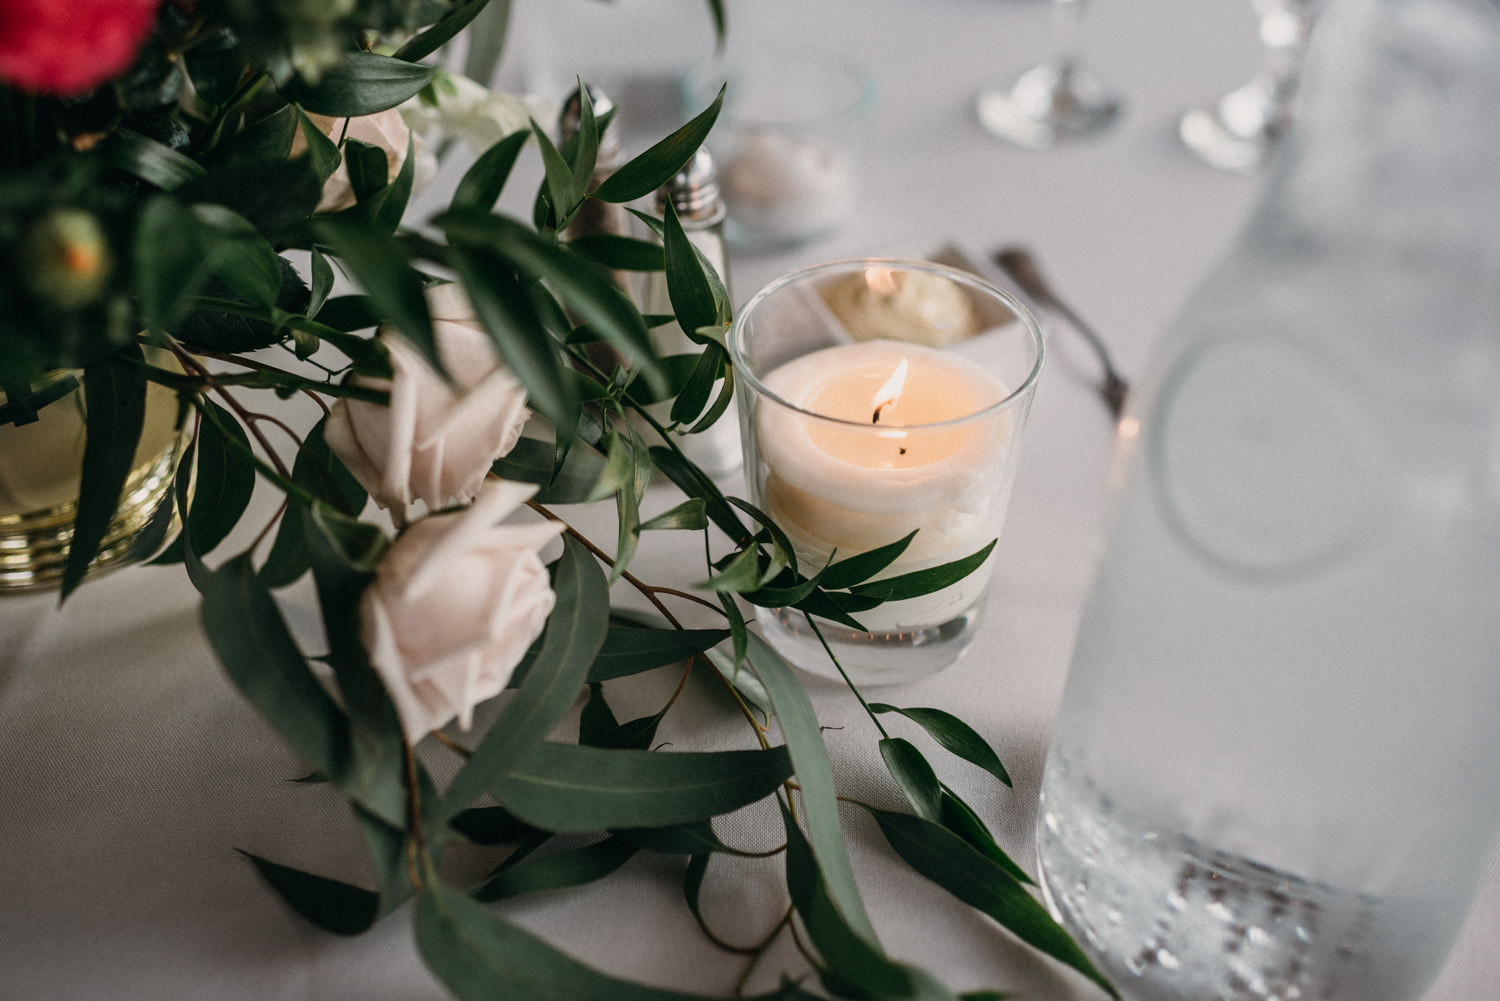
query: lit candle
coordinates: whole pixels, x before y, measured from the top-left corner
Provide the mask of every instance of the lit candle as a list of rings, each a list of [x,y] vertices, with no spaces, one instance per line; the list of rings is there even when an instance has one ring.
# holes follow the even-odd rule
[[[801,356],[767,374],[764,387],[787,407],[765,398],[758,409],[756,430],[763,469],[762,503],[793,542],[803,572],[815,573],[836,551],[839,559],[895,541],[917,529],[910,547],[880,576],[894,576],[966,557],[987,545],[998,533],[1007,494],[1005,455],[1012,417],[1008,411],[984,412],[1007,397],[1008,388],[981,367],[961,357],[912,343],[878,340],[826,348]],[[993,561],[956,583],[927,596],[889,603],[855,616],[872,632],[890,632],[938,625],[964,612],[983,594]]]

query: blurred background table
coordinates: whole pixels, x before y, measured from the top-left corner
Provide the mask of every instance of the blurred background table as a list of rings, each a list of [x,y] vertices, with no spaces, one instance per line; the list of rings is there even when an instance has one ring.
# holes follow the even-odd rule
[[[92,998],[413,1001],[446,997],[416,957],[406,911],[354,940],[325,935],[289,912],[235,848],[345,879],[361,880],[358,840],[340,802],[324,789],[290,783],[301,767],[225,681],[197,625],[196,596],[179,569],[133,568],[90,583],[59,612],[53,595],[3,599],[0,613],[0,998],[33,1001]],[[1083,41],[1091,66],[1127,94],[1127,113],[1113,133],[1087,144],[1034,153],[1000,144],[980,129],[972,105],[979,87],[1002,83],[1048,50],[1051,13],[1042,0],[765,0],[728,6],[732,50],[815,44],[858,56],[874,73],[879,104],[857,141],[858,199],[852,219],[832,238],[788,252],[730,257],[738,302],[775,276],[806,264],[845,256],[926,254],[952,242],[979,255],[1008,243],[1029,245],[1069,301],[1103,333],[1126,375],[1136,373],[1183,298],[1227,245],[1256,199],[1261,180],[1207,169],[1176,144],[1176,114],[1241,82],[1261,66],[1254,15],[1246,0],[1102,2],[1091,10]],[[1032,827],[1045,748],[1101,526],[1112,426],[1091,386],[1095,365],[1074,333],[1058,327],[1036,404],[981,641],[954,668],[926,681],[878,693],[882,701],[951,709],[982,728],[1016,779],[1010,791],[945,760],[942,773],[981,813],[1009,852],[1033,870]],[[506,913],[602,969],[665,987],[728,994],[744,963],[707,943],[681,905],[672,862],[638,858],[609,881],[571,895],[509,903]],[[1078,977],[1016,945],[1005,933],[896,865],[872,825],[848,815],[856,867],[877,928],[895,956],[935,970],[957,990],[989,989],[1055,1001],[1103,996]],[[671,88],[673,75],[707,53],[711,37],[702,0],[518,0],[501,85],[543,86],[550,68]],[[1500,998],[1500,862],[1495,863],[1449,964],[1428,1001]],[[836,686],[808,679],[846,791],[890,799],[869,725]],[[756,937],[781,905],[777,881],[748,872],[711,879],[704,903],[719,929],[740,941]],[[607,9],[641,37],[621,44],[607,29],[561,37],[554,29],[569,6]],[[628,139],[676,123],[666,103],[629,104],[634,87],[616,95]],[[754,989],[803,966],[784,946],[750,978]],[[691,565],[691,555],[643,553],[640,573],[660,577]]]

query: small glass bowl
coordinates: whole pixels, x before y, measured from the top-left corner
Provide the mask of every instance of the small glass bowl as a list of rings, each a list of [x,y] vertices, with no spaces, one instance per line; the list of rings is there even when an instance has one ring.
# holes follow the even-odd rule
[[[876,100],[873,79],[863,65],[835,53],[793,47],[776,53],[762,52],[719,59],[690,72],[682,83],[688,106],[699,111],[725,86],[725,104],[708,144],[720,168],[719,180],[728,213],[726,235],[733,244],[748,249],[789,249],[833,234],[846,219],[856,200],[857,180],[853,149],[860,125],[872,115]]]

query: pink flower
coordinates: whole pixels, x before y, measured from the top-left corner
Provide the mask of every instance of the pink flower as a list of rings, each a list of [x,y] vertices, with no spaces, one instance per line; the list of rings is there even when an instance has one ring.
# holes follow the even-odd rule
[[[5,0],[0,3],[0,81],[27,91],[65,95],[87,92],[128,68],[152,27],[160,0]]]
[[[468,509],[425,517],[411,525],[384,556],[360,603],[364,645],[397,708],[407,738],[413,742],[457,717],[464,730],[470,726],[474,706],[503,692],[521,658],[542,630],[556,600],[538,550],[560,533],[562,526],[552,522],[498,525],[535,490],[532,486],[492,480]]]
[[[324,431],[328,444],[381,507],[402,509],[414,500],[421,500],[432,510],[453,502],[466,503],[476,495],[493,461],[512,450],[528,417],[524,385],[499,359],[460,285],[451,284],[429,288],[427,298],[438,353],[453,381],[445,381],[393,328],[383,327],[377,336],[387,345],[394,370],[393,380],[360,379],[358,384],[390,392],[389,406],[342,399],[333,406]]]

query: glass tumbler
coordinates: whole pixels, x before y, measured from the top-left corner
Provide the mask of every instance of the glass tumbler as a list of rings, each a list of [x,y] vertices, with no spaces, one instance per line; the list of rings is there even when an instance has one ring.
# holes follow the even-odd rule
[[[872,579],[833,587],[838,614],[818,618],[816,631],[800,610],[761,607],[755,610],[765,638],[790,661],[810,673],[838,677],[824,641],[856,684],[895,683],[923,676],[951,664],[972,640],[980,619],[1020,452],[1023,431],[1043,361],[1043,343],[1036,320],[1016,298],[967,273],[929,262],[867,259],[823,264],[782,277],[761,290],[743,307],[727,335],[735,370],[747,484],[752,501],[787,534],[803,575],[911,536],[904,550]],[[976,565],[969,575],[929,593],[916,593],[923,571],[964,559]]]

